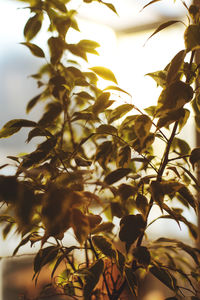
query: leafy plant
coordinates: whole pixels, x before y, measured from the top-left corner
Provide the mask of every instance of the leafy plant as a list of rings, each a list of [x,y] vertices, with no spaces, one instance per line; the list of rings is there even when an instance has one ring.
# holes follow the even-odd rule
[[[190,112],[184,105],[191,103],[195,114],[196,126],[199,130],[199,87],[193,89],[199,75],[199,67],[194,60],[196,51],[200,48],[200,12],[198,6],[192,5],[187,9],[188,22],[184,32],[185,49],[179,51],[164,69],[149,74],[162,89],[156,106],[147,108],[143,111],[131,104],[124,103],[117,106],[113,92],[123,94],[127,93],[119,87],[114,74],[109,69],[98,66],[91,68],[85,68],[88,53],[97,54],[98,43],[85,39],[72,44],[68,40],[68,30],[80,31],[76,19],[77,11],[69,8],[70,0],[26,0],[31,15],[24,27],[25,42],[21,43],[35,56],[46,61],[37,74],[33,75],[42,91],[27,103],[27,114],[42,100],[46,105],[39,121],[24,119],[10,120],[0,131],[0,138],[6,138],[14,134],[24,127],[30,128],[27,143],[40,136],[40,141],[35,150],[22,156],[10,157],[16,165],[16,174],[12,176],[0,176],[1,223],[6,223],[3,232],[5,238],[14,226],[21,237],[21,241],[14,251],[14,256],[24,244],[40,244],[40,249],[34,257],[33,279],[37,282],[40,273],[45,265],[51,264],[52,269],[50,289],[54,288],[56,294],[67,295],[75,299],[120,299],[127,287],[135,298],[140,294],[139,283],[142,277],[150,273],[173,291],[174,296],[167,299],[183,299],[185,294],[191,299],[198,299],[198,285],[200,274],[200,250],[192,245],[192,239],[197,240],[199,228],[184,217],[182,207],[193,209],[197,215],[199,205],[197,196],[200,188],[195,172],[200,159],[200,148],[191,149],[186,140],[182,140],[178,135],[188,120]],[[159,219],[168,219],[177,224],[177,231],[183,222],[191,234],[191,244],[188,245],[179,240],[161,237],[154,241],[149,240],[146,230]],[[42,28],[44,16],[48,16],[51,35],[48,39],[49,54],[32,41]],[[162,142],[164,150],[161,159],[155,155],[154,150],[158,140]],[[99,77],[114,83],[101,90],[98,86]],[[160,207],[160,216],[151,222],[152,210],[153,205]],[[172,20],[161,25],[151,36],[177,22]],[[113,4],[98,0],[99,4],[105,5],[116,14]],[[76,240],[69,242],[67,232],[72,229]],[[121,220],[118,226],[113,223],[114,216]],[[60,265],[63,269],[62,275],[58,273]],[[156,2],[151,0],[145,7]],[[80,262],[79,253],[84,253]],[[89,4],[95,0],[83,1]]]

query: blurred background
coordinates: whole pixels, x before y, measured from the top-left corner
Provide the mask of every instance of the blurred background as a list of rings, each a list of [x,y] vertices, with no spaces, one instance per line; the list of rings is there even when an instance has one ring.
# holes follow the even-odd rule
[[[140,107],[144,108],[156,103],[160,90],[152,79],[144,74],[163,69],[178,51],[184,49],[183,36],[185,28],[182,23],[177,23],[148,40],[147,39],[160,24],[168,20],[180,20],[185,22],[186,9],[181,1],[164,0],[141,10],[148,1],[138,0],[111,0],[118,12],[118,16],[104,6],[97,3],[83,4],[81,0],[74,0],[73,5],[79,8],[80,14],[78,20],[80,29],[84,34],[73,32],[71,38],[72,42],[81,38],[95,40],[102,46],[98,49],[100,56],[89,55],[89,66],[105,66],[114,72],[120,87],[130,93],[132,97],[127,98],[126,101]],[[29,52],[27,48],[19,44],[24,41],[23,29],[29,15],[29,10],[22,8],[26,5],[13,0],[0,0],[0,45],[0,128],[9,120],[16,118],[39,119],[40,111],[39,106],[27,116],[25,110],[27,102],[38,93],[37,84],[29,75],[36,73],[39,67],[44,61],[39,58],[34,58]],[[18,278],[18,285],[24,289],[30,289],[29,283],[32,277],[30,260],[27,255],[26,258],[14,260],[9,258],[2,260],[0,271],[1,275],[0,286],[0,300],[17,300],[16,291],[12,286],[14,278]],[[29,152],[35,146],[33,142],[25,145],[26,135],[26,130],[22,130],[11,138],[0,140],[0,166],[8,162],[7,155],[17,155],[22,152]],[[181,231],[174,225],[162,220],[151,226],[151,237],[162,235],[174,238],[178,237],[184,240],[188,239],[188,231],[183,225]],[[0,256],[7,257],[11,255],[18,242],[17,237],[10,234],[5,242],[0,239]],[[195,146],[195,134],[192,117],[186,127],[182,138],[187,136],[187,140],[191,145]],[[157,288],[152,285],[151,292],[146,300],[156,300],[163,299],[162,295]],[[44,49],[48,46],[45,44],[46,38],[41,34],[33,41]],[[13,169],[9,167],[1,170],[1,174],[12,174]],[[192,212],[188,211],[185,216],[195,223]],[[24,247],[23,252],[30,255],[35,250]],[[19,278],[19,272],[24,275]],[[189,0],[185,3],[189,6]]]

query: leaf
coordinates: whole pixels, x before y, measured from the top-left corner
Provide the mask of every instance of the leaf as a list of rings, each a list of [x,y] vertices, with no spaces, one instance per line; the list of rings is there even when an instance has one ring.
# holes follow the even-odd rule
[[[106,176],[104,180],[106,183],[110,185],[118,181],[129,174],[132,170],[129,168],[119,168],[114,171],[113,171],[107,175]]]
[[[139,247],[134,248],[132,253],[134,257],[137,261],[138,263],[144,265],[142,266],[146,267],[150,264],[151,260],[151,256],[149,250],[148,251],[147,247],[141,246],[137,246]]]
[[[170,20],[172,21],[168,21],[160,25],[147,40],[146,42],[156,34],[162,30],[178,22],[181,22],[182,24],[182,21],[176,20]]]
[[[200,46],[200,25],[196,24],[192,24],[187,27],[184,34],[184,38],[186,50],[187,52],[195,50],[199,48]]]
[[[135,215],[128,215],[123,217],[120,221],[120,228],[119,237],[121,241],[126,243],[126,247],[128,251],[130,247],[144,231],[146,226],[146,223],[142,215],[141,214],[137,214]]]
[[[146,76],[149,76],[154,79],[158,86],[160,86],[164,88],[165,86],[166,88],[166,84],[167,72],[166,70],[161,70],[163,71],[158,71],[151,73],[147,73]]]
[[[58,259],[55,264],[51,274],[51,277],[52,279],[56,270],[60,264],[66,257],[69,253],[75,249],[77,248],[74,246],[70,246],[72,247],[68,247],[65,251]]]
[[[92,240],[94,244],[102,253],[103,254],[108,257],[112,259],[116,259],[116,250],[112,243],[108,238],[101,236],[93,236]]]
[[[158,101],[158,103],[156,111],[156,117],[165,117],[170,111],[170,113],[177,110],[181,108],[188,102],[192,100],[193,96],[193,90],[191,86],[181,81],[176,81],[164,89],[163,90],[160,95]]]
[[[135,121],[134,127],[136,135],[139,139],[141,143],[143,143],[146,137],[149,135],[152,124],[151,118],[146,115],[141,115],[137,117]]]
[[[167,73],[167,83],[170,84],[174,81],[178,80],[177,79],[177,75],[184,61],[186,54],[185,50],[181,50],[181,51],[177,53],[170,63]]]
[[[118,167],[126,168],[128,167],[131,160],[131,148],[127,145],[125,146],[124,146],[120,148],[119,149],[118,156],[117,154],[117,159],[116,163]]]
[[[148,210],[148,202],[147,198],[143,195],[139,193],[138,194],[136,198],[136,206],[139,211],[144,215],[142,216],[146,216],[146,214]]]
[[[83,292],[84,300],[88,300],[91,298],[91,294],[98,282],[100,277],[103,272],[104,268],[104,263],[102,259],[98,259],[100,260],[96,261],[94,265],[88,269],[89,273],[85,278],[85,284],[83,290]]]
[[[132,269],[128,267],[125,267],[125,276],[128,283],[128,285],[132,294],[135,296],[137,296],[137,288],[138,284],[137,282],[137,278],[134,273]]]
[[[75,235],[77,239],[80,244],[84,244],[83,243],[87,238],[90,231],[90,226],[89,221],[86,215],[82,213],[79,209],[74,208],[72,211],[72,227],[74,231]]]
[[[114,126],[105,124],[106,125],[101,125],[96,129],[96,133],[105,134],[117,135],[117,133],[118,133],[116,128]]]
[[[117,86],[109,86],[104,89],[103,90],[103,91],[110,90],[114,90],[125,93],[126,94],[130,96],[131,98],[131,94],[130,94]]]
[[[189,160],[192,165],[193,169],[194,169],[196,162],[197,164],[200,160],[200,147],[198,148],[194,148],[191,152]]]
[[[29,49],[34,56],[44,58],[45,56],[45,55],[42,49],[38,46],[32,43],[28,42],[21,42],[23,43],[19,43],[21,44],[29,48]]]
[[[117,107],[118,108],[113,109],[109,118],[109,123],[111,123],[116,120],[119,119],[134,108],[133,105],[129,104],[124,104]]]
[[[63,40],[59,37],[52,37],[48,39],[48,44],[50,51],[51,59],[51,63],[54,65],[59,62],[59,61],[61,58],[63,53],[66,46]]]
[[[43,266],[44,266],[56,258],[59,248],[60,247],[50,246],[43,249],[40,249],[38,253],[36,255],[34,259],[34,269],[35,275],[34,273],[33,280],[36,276],[38,272],[39,273]]]
[[[176,291],[176,289],[177,289],[175,285],[174,278],[166,269],[153,265],[153,266],[149,268],[151,269],[149,269],[152,274],[165,285],[169,288],[174,291]]]
[[[118,15],[118,14],[115,7],[112,3],[108,3],[104,2],[101,0],[99,1],[105,5],[116,14]]]
[[[29,101],[26,108],[26,112],[29,113],[30,111],[37,103],[41,98],[42,94],[40,94],[36,96]]]
[[[96,227],[92,230],[92,234],[95,234],[105,232],[112,232],[113,227],[114,229],[114,224],[111,222],[104,222],[102,223]]]
[[[106,92],[107,93],[103,93],[98,96],[93,106],[92,105],[92,110],[95,115],[97,115],[102,112],[104,112],[105,109],[110,106],[113,102],[109,100],[110,96],[110,93]]]
[[[188,203],[192,208],[193,206],[193,208],[196,212],[196,205],[197,207],[196,201],[194,197],[190,191],[186,186],[181,187],[178,191],[178,192]]]
[[[112,71],[107,68],[99,66],[94,67],[91,68],[89,68],[99,76],[106,80],[112,81],[117,84],[117,80],[116,80],[115,76]]]
[[[143,6],[142,10],[150,5],[152,5],[152,4],[157,2],[162,0],[153,0],[151,1],[144,6]]]
[[[161,183],[157,181],[152,181],[150,187],[150,189],[153,200],[157,203],[161,210],[162,213],[163,211],[162,205],[164,200],[164,195]]]
[[[45,127],[51,125],[54,120],[60,115],[62,111],[62,107],[60,103],[58,102],[49,102],[45,108],[45,111],[43,115],[38,122],[38,125],[43,127],[44,125]]]
[[[23,127],[34,127],[38,124],[34,122],[29,120],[23,119],[14,119],[6,123],[0,131],[0,138],[5,138],[10,136],[17,132]]]
[[[13,255],[14,257],[17,253],[20,247],[26,244],[30,241],[30,236],[31,238],[32,234],[33,233],[29,234],[26,238],[22,239],[18,246],[16,247],[13,253]]]
[[[28,42],[34,38],[40,30],[42,25],[42,15],[41,13],[39,14],[36,13],[33,17],[29,18],[24,28],[24,35],[26,39]]]
[[[86,166],[91,166],[92,162],[93,161],[87,160],[77,155],[74,159],[77,165],[77,166],[88,167]]]

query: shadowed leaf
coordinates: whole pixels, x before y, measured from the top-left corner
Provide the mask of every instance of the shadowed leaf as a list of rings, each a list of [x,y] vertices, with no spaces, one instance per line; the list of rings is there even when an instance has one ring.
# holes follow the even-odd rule
[[[29,49],[33,55],[39,57],[44,58],[45,56],[45,55],[42,49],[38,46],[32,43],[28,42],[21,42],[23,43],[19,43],[21,44],[29,48]]]

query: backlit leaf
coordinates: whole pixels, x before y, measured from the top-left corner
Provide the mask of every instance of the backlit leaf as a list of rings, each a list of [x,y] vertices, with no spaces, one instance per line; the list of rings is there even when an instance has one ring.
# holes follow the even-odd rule
[[[139,193],[136,198],[136,206],[139,211],[144,215],[142,216],[145,216],[148,209],[148,202],[147,198],[143,195]]]
[[[163,71],[157,71],[152,73],[148,73],[145,75],[147,75],[154,79],[158,86],[160,86],[164,88],[166,86],[167,72],[166,70],[161,70]]]
[[[26,108],[26,112],[29,113],[32,108],[36,105],[41,98],[42,94],[40,94],[36,96],[29,101]]]
[[[107,68],[99,66],[94,67],[91,68],[89,68],[99,76],[106,80],[112,81],[117,84],[117,80],[116,80],[115,76],[112,71]]]
[[[105,232],[112,232],[113,227],[114,229],[114,224],[111,222],[104,222],[102,223],[92,230],[92,234],[95,234]]]
[[[41,58],[45,57],[45,55],[42,49],[38,46],[32,43],[28,42],[21,42],[23,43],[19,43],[21,44],[29,48],[29,49],[33,55],[39,57],[43,57]]]

